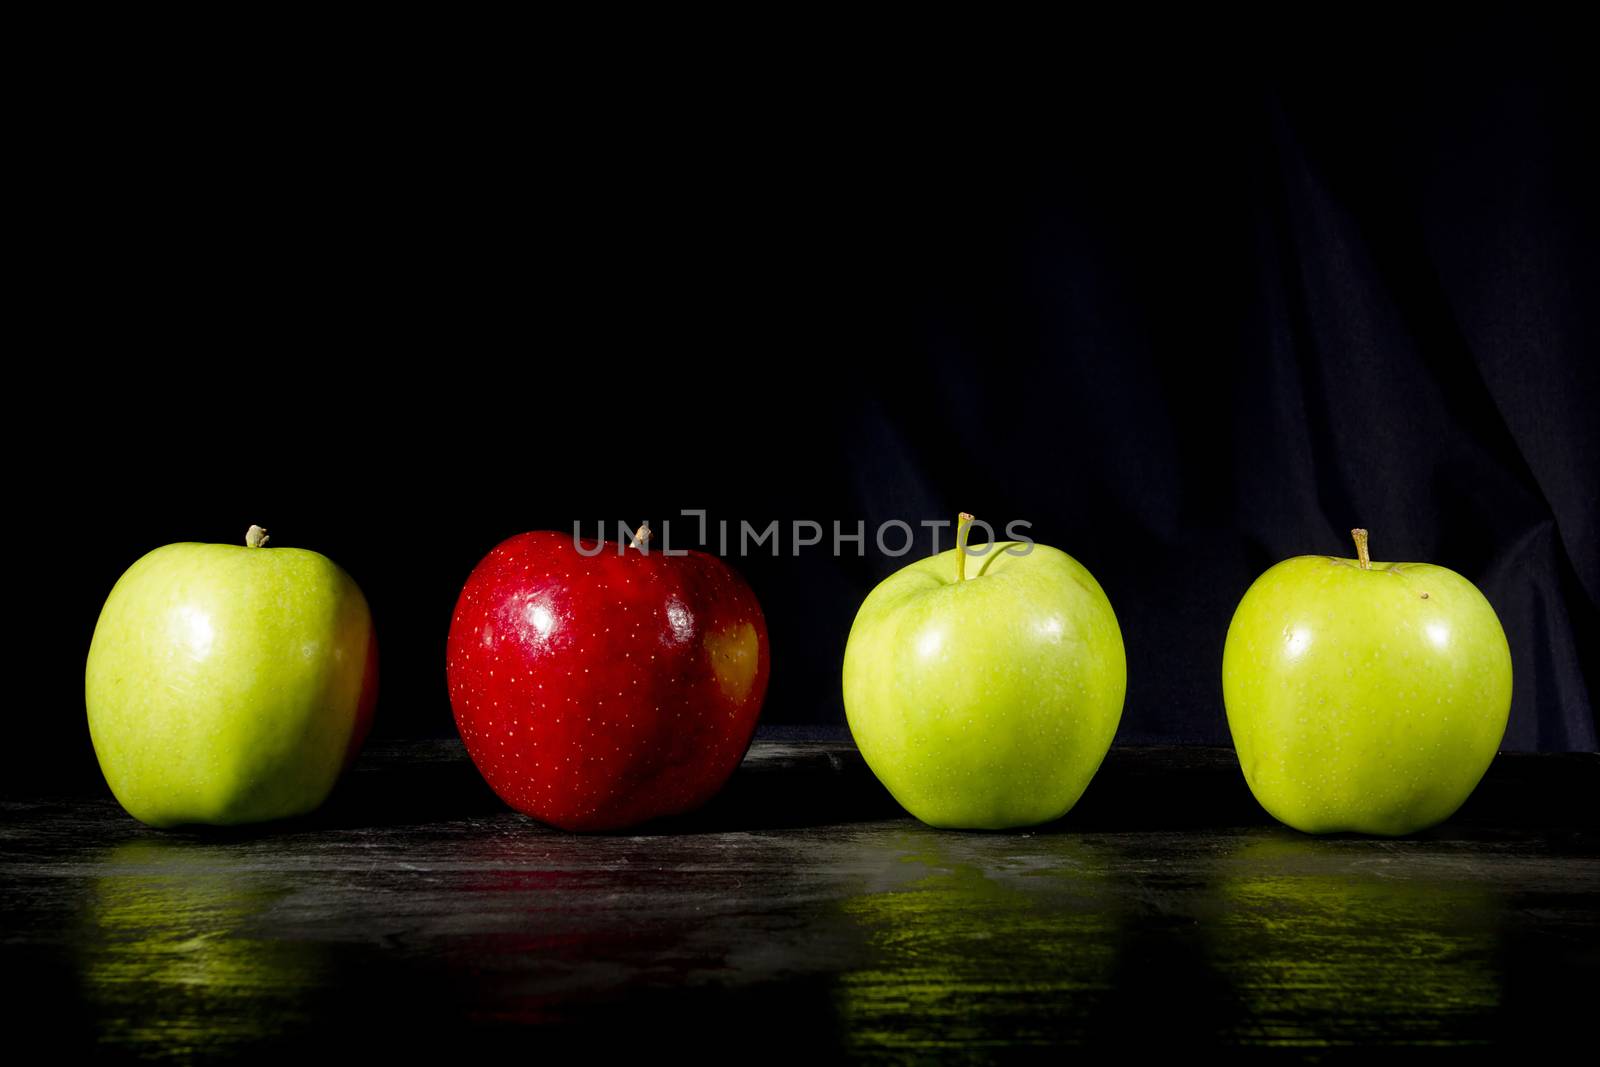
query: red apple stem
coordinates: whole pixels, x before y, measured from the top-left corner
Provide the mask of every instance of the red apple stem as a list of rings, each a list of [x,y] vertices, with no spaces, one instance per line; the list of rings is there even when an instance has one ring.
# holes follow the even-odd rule
[[[970,527],[975,518],[971,513],[961,512],[958,518],[956,537],[957,561],[957,578],[958,582],[966,580],[966,548]]]
[[[631,547],[642,549],[649,542],[653,535],[648,523],[644,521],[634,534],[630,542]]]
[[[245,543],[247,547],[258,548],[266,546],[270,539],[266,529],[258,525],[251,525],[246,533]]]
[[[1357,528],[1351,530],[1351,535],[1355,543],[1358,555],[1360,570],[1371,570],[1368,542],[1368,533],[1366,529]]]

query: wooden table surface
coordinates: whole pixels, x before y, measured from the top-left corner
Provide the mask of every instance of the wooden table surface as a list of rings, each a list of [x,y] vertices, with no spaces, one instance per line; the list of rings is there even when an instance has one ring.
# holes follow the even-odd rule
[[[713,1060],[1061,1058],[1060,1046],[1288,1049],[1338,1058],[1370,1042],[1501,1056],[1506,1048],[1571,1039],[1592,1043],[1600,975],[1600,756],[1501,756],[1467,807],[1446,825],[1412,839],[1311,838],[1277,826],[1254,803],[1228,750],[1115,749],[1075,812],[1037,832],[967,833],[930,830],[900,812],[847,742],[763,736],[723,795],[702,813],[639,833],[581,836],[550,830],[505,809],[484,787],[456,741],[374,744],[326,810],[304,822],[246,835],[165,834],[135,824],[106,793],[6,800],[0,832],[0,917],[10,1038],[43,1039],[53,1057],[217,1058],[490,1052],[526,1057],[623,1052]]]

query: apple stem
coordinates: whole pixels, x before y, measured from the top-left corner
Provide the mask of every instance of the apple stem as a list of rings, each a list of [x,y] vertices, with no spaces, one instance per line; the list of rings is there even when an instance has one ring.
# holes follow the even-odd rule
[[[1360,570],[1371,570],[1371,564],[1368,545],[1368,533],[1366,529],[1357,528],[1351,530],[1351,535],[1355,543],[1358,555]]]
[[[970,526],[975,517],[971,513],[961,512],[958,518],[956,537],[957,561],[957,578],[958,582],[966,580],[966,547]]]
[[[653,535],[648,523],[644,521],[634,534],[630,542],[631,547],[642,549],[649,542]]]
[[[270,539],[266,529],[258,525],[251,525],[247,532],[245,540],[246,546],[252,548],[258,548],[266,546]]]

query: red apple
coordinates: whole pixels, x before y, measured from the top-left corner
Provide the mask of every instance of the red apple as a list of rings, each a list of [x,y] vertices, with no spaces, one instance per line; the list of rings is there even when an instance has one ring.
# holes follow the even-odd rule
[[[770,675],[768,639],[761,607],[749,586],[720,559],[695,551],[682,555],[582,541],[583,555],[572,535],[539,530],[512,537],[494,548],[475,568],[460,594],[448,638],[448,678],[454,715],[469,754],[492,789],[515,810],[570,831],[615,829],[695,809],[719,791],[748,750]]]

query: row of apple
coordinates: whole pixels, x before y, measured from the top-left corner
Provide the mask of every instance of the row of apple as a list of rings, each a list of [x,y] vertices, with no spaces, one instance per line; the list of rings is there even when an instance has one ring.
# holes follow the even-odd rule
[[[550,531],[521,534],[495,547],[467,578],[448,631],[449,700],[469,754],[493,790],[516,810],[567,830],[615,829],[698,808],[722,788],[749,746],[769,680],[769,638],[752,589],[716,556],[651,551],[647,529],[613,553]],[[320,806],[355,757],[370,726],[377,697],[377,649],[368,604],[353,579],[321,553],[268,546],[266,531],[252,526],[244,546],[185,543],[157,548],[133,564],[110,592],[95,629],[85,674],[89,727],[100,765],[115,796],[132,815],[153,826],[250,823],[301,815]],[[1512,692],[1509,647],[1492,607],[1468,580],[1439,565],[1371,562],[1363,530],[1354,531],[1357,559],[1301,555],[1272,567],[1247,590],[1228,630],[1222,665],[1222,696],[1247,784],[1273,817],[1307,832],[1411,833],[1449,817],[1482,778],[1504,734]],[[971,515],[961,515],[955,548],[904,567],[873,590],[858,611],[844,654],[842,695],[850,729],[868,765],[904,808],[933,826],[1008,829],[1062,817],[1084,792],[1110,746],[1122,713],[1128,671],[1119,624],[1104,590],[1077,560],[1044,544],[967,544]]]

